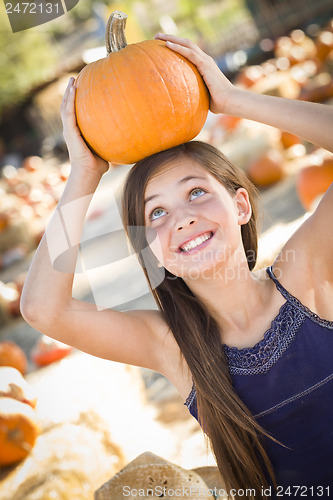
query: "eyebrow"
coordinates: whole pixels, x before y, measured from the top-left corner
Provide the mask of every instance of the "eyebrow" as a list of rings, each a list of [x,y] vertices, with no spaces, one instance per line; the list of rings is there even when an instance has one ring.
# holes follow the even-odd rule
[[[181,184],[193,179],[208,180],[204,177],[198,176],[187,176],[182,179],[178,181],[178,184]],[[153,199],[161,195],[158,194],[154,194],[156,195],[152,195],[145,199],[144,203],[145,207],[147,203]]]

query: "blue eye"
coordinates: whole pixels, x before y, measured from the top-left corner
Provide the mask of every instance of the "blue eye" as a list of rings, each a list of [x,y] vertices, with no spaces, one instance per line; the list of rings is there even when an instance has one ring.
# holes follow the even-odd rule
[[[192,189],[190,194],[194,194],[192,193],[199,191],[200,193],[200,190],[203,194],[207,192],[204,189],[200,188],[194,188],[193,191]],[[199,195],[194,197],[196,198],[200,196],[202,196],[202,194]]]
[[[154,219],[161,217],[157,215],[157,217],[154,217],[155,214],[159,212],[163,212],[163,209],[159,208],[158,208],[154,210],[153,210],[150,215],[149,218],[151,220],[156,220]]]
[[[165,210],[161,208],[156,208],[151,212],[149,216],[149,220],[152,221],[157,219],[161,217],[161,213],[159,216],[158,213],[161,212],[165,212]],[[201,188],[197,187],[196,187],[189,192],[190,197],[196,192],[201,192],[201,194],[194,196],[194,200],[195,199],[201,196],[207,192],[207,191]],[[156,215],[157,213],[157,217]]]

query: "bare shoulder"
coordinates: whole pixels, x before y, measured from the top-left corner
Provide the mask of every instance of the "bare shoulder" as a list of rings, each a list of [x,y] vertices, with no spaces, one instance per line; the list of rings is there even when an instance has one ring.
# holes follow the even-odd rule
[[[333,186],[331,186],[314,213],[308,217],[286,243],[274,262],[273,271],[283,286],[293,295],[312,311],[324,319],[333,320],[333,311],[332,307],[333,297],[333,237],[332,226]]]

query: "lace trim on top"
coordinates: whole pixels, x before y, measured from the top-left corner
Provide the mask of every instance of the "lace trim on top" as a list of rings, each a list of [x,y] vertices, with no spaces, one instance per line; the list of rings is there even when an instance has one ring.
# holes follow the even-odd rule
[[[194,399],[195,399],[196,395],[196,391],[194,383],[194,380],[193,382],[191,392],[189,394],[184,404],[185,405],[189,408],[192,404]]]
[[[274,282],[277,288],[284,298],[285,298],[301,311],[308,317],[316,323],[326,328],[333,329],[333,321],[327,320],[322,318],[318,315],[310,310],[307,306],[303,305],[299,300],[288,292],[280,283],[274,274],[273,270],[273,266],[269,266],[266,270],[269,276]]]
[[[254,345],[253,347],[240,349],[223,345],[223,348],[226,355],[230,373],[234,375],[251,375],[265,373],[271,368],[287,349],[294,338],[305,317],[304,314],[287,301],[280,309],[278,314],[272,322],[270,328],[264,333],[264,338]]]

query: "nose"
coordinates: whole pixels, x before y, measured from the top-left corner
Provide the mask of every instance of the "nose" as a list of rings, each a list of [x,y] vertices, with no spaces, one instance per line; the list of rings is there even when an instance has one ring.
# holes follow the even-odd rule
[[[181,222],[182,223],[177,223],[177,231],[179,231],[183,229],[183,228],[193,224],[197,221],[193,215],[188,215],[188,216],[183,218]]]

